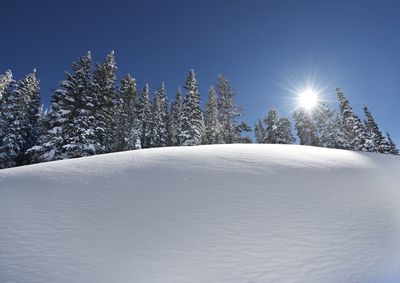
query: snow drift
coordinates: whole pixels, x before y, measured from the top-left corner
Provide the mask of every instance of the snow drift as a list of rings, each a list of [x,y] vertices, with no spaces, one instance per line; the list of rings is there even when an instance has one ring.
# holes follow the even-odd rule
[[[217,145],[208,146],[151,149],[54,162],[4,170],[0,170],[0,282],[112,282],[183,282],[400,282],[400,157],[293,145]]]

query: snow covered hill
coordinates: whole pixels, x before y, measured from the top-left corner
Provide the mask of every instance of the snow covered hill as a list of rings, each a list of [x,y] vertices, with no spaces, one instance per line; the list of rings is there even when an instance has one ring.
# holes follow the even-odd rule
[[[277,282],[400,282],[400,157],[293,145],[215,145],[207,146],[153,149],[120,153],[0,170],[0,282],[75,282],[106,283],[121,282],[144,283]]]

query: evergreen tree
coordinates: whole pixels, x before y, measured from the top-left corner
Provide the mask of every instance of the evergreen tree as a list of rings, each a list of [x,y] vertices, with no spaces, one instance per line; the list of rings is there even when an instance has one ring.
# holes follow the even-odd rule
[[[26,116],[24,112],[24,100],[23,93],[19,91],[11,90],[9,92],[5,92],[3,96],[3,105],[2,114],[4,126],[2,139],[0,143],[0,168],[7,168],[16,166],[18,161],[22,159],[25,142],[24,127],[26,123]],[[20,85],[21,81],[14,83],[13,81],[13,87],[17,89],[16,85]]]
[[[342,121],[345,140],[345,144],[344,147],[349,149],[356,150],[367,150],[365,142],[365,130],[359,117],[355,114],[350,106],[348,101],[339,88],[336,89],[336,94],[338,98],[339,102],[340,112]]]
[[[5,100],[6,102],[6,95],[12,82],[13,82],[11,70],[7,70],[4,75],[0,75],[0,147],[1,145],[1,141],[5,133],[6,121],[6,117],[3,115],[5,111],[7,106]]]
[[[386,134],[388,141],[390,149],[390,153],[393,154],[397,155],[399,154],[399,150],[396,146],[396,145],[391,138],[389,133],[387,132]]]
[[[36,69],[23,79],[15,83],[13,90],[9,93],[6,93],[4,97],[5,98],[2,116],[4,117],[5,124],[5,128],[0,147],[0,168],[10,167],[27,164],[27,159],[26,152],[37,140],[39,132],[39,115],[40,107],[39,86],[39,82],[36,77]]]
[[[179,86],[174,102],[173,100],[173,102],[171,106],[170,116],[169,121],[170,119],[169,127],[170,145],[173,146],[177,146],[181,144],[180,139],[180,134],[182,130],[182,112],[183,104],[181,90]]]
[[[334,126],[332,127],[334,139],[335,146],[334,144],[333,148],[340,149],[350,149],[345,132],[345,127],[341,114],[335,111],[335,115],[333,121]]]
[[[266,128],[264,139],[264,143],[266,143],[273,144],[278,143],[279,129],[279,122],[280,118],[276,110],[272,109],[268,113],[267,117],[265,118]]]
[[[252,143],[252,140],[250,136],[243,136],[243,133],[248,133],[252,131],[250,126],[245,122],[242,121],[240,124],[236,125],[235,126],[234,131],[235,129],[234,135],[235,139],[232,141],[235,143]]]
[[[138,102],[137,112],[139,124],[139,132],[140,136],[141,148],[147,148],[150,146],[151,136],[151,114],[149,94],[149,88],[148,84],[146,84],[141,94],[140,98]]]
[[[95,138],[97,147],[95,152],[102,153],[111,152],[115,141],[116,123],[115,118],[116,120],[117,106],[117,92],[115,83],[116,81],[116,70],[117,70],[114,53],[113,50],[106,58],[102,64],[97,65],[93,75],[93,89],[95,96],[94,106],[95,126]]]
[[[390,153],[390,150],[391,151],[389,142],[387,141],[382,133],[379,128],[367,106],[364,106],[363,108],[365,115],[365,123],[364,121],[365,129],[365,134],[367,138],[366,141],[366,145],[369,145],[367,149],[367,150],[372,151],[374,151],[382,153]]]
[[[37,162],[80,157],[96,154],[97,149],[101,148],[101,144],[96,143],[95,132],[95,105],[97,105],[96,98],[93,91],[92,66],[91,55],[89,51],[85,56],[81,57],[77,62],[72,64],[73,74],[66,72],[64,80],[60,82],[60,88],[55,90],[51,102],[51,107],[49,113],[48,129],[42,136],[37,146],[32,147],[29,151],[34,161]]]
[[[39,91],[40,89],[39,85],[39,81],[36,77],[36,69],[25,78],[25,88],[21,90],[24,94],[26,114],[27,125],[26,126],[26,144],[24,150],[24,152],[37,143],[39,137],[42,132],[41,125],[41,104]]]
[[[287,118],[280,118],[278,122],[278,129],[276,137],[276,143],[279,144],[293,144],[295,141],[295,139],[292,133],[291,125],[289,119]]]
[[[337,112],[333,109],[329,108],[325,103],[320,103],[312,113],[312,119],[314,122],[317,129],[320,143],[320,146],[330,148],[342,148],[343,138],[340,132],[340,126],[337,121],[338,116]]]
[[[266,131],[262,120],[260,118],[255,124],[255,132],[256,142],[259,143],[264,143],[264,139],[266,134]]]
[[[218,77],[218,81],[217,88],[219,96],[219,108],[218,106],[220,128],[220,132],[222,143],[233,143],[239,140],[238,131],[236,128],[238,124],[237,123],[236,119],[241,116],[241,110],[239,106],[235,102],[235,97],[236,95],[227,81],[221,73]]]
[[[164,82],[162,82],[161,87],[157,91],[154,97],[151,109],[152,114],[151,119],[152,121],[151,132],[150,147],[162,147],[167,146],[169,138],[168,135],[168,107],[167,96],[165,88]]]
[[[13,80],[12,78],[12,74],[11,70],[7,70],[4,75],[0,75],[0,100],[1,102],[3,97],[10,85]]]
[[[116,118],[116,127],[117,129],[114,148],[114,151],[120,151],[131,150],[139,148],[140,144],[136,111],[136,105],[137,95],[136,82],[134,78],[129,75],[125,75],[121,81],[121,85],[119,89],[119,100],[117,112],[118,114]]]
[[[209,90],[209,95],[207,104],[206,108],[205,119],[205,129],[204,144],[216,144],[221,143],[220,134],[220,129],[218,113],[218,101],[215,89],[212,85]]]
[[[203,136],[204,132],[204,127],[203,114],[200,107],[200,94],[198,90],[198,85],[194,70],[192,68],[189,73],[188,77],[186,81],[185,88],[187,92],[183,105],[182,118],[182,130],[179,137],[182,145],[198,145],[202,143]]]
[[[311,118],[311,117],[310,113],[306,112],[303,110],[299,110],[294,112],[293,117],[295,121],[295,127],[297,131],[297,134],[300,140],[300,144],[303,145],[320,146],[320,142],[318,136],[316,127]]]
[[[256,136],[257,142],[261,143],[278,144],[292,144],[295,140],[292,133],[291,128],[290,121],[286,118],[282,118],[276,110],[272,109],[268,113],[266,117],[262,120],[260,119],[256,125]]]

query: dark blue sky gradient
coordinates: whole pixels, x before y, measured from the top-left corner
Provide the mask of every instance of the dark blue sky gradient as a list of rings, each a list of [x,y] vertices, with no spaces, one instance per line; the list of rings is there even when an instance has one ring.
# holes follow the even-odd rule
[[[312,77],[324,90],[324,97],[336,108],[334,92],[336,86],[341,86],[352,106],[359,114],[364,103],[368,105],[383,131],[389,131],[399,144],[400,140],[399,106],[400,102],[400,1],[310,1],[214,0],[86,1],[16,1],[2,2],[0,20],[1,34],[0,73],[11,68],[17,80],[36,67],[41,81],[41,93],[43,101],[47,106],[52,91],[63,78],[65,70],[69,70],[72,62],[91,49],[95,62],[102,61],[108,52],[115,50],[118,67],[118,78],[129,72],[136,78],[140,89],[149,81],[153,93],[164,80],[170,97],[174,97],[177,85],[183,85],[189,69],[193,67],[197,74],[204,102],[210,84],[214,83],[218,73],[224,73],[238,94],[238,100],[245,110],[245,118],[252,126],[255,119],[265,114],[270,107],[274,107],[287,116],[294,110],[293,95],[289,90],[298,82],[306,83]]]

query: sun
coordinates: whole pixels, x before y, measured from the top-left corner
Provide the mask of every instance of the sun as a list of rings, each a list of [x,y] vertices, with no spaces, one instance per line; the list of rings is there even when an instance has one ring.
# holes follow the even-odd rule
[[[308,90],[301,91],[298,95],[298,102],[299,104],[304,110],[309,111],[316,107],[319,101],[318,93],[315,91],[311,89],[306,89]]]

